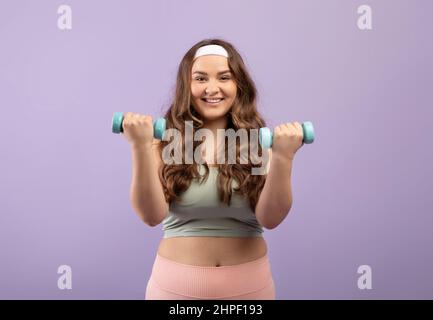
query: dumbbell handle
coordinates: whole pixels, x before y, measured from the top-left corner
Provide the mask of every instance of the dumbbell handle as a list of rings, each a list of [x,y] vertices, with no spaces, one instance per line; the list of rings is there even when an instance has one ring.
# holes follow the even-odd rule
[[[273,141],[273,133],[269,128],[265,127],[259,129],[259,141],[263,149],[271,148]],[[311,122],[307,121],[302,124],[303,132],[303,141],[305,144],[309,144],[313,142],[315,137],[314,130],[313,126]],[[163,118],[159,118],[153,122],[154,132],[154,138],[161,140],[166,129],[166,120]],[[114,112],[112,120],[112,133],[119,133],[123,132],[123,127],[122,125],[124,117],[122,112]]]
[[[116,112],[113,114],[112,123],[112,132],[117,134],[123,132],[123,122],[124,116],[122,112]],[[155,138],[161,140],[164,133],[166,129],[166,120],[163,118],[158,118],[157,120],[153,121],[154,135]]]
[[[273,143],[273,133],[269,128],[265,127],[264,128],[260,128],[259,133],[259,141],[262,147],[262,148],[267,149],[271,147]],[[303,143],[307,144],[311,144],[314,140],[315,136],[313,124],[309,121],[302,123],[303,135]]]

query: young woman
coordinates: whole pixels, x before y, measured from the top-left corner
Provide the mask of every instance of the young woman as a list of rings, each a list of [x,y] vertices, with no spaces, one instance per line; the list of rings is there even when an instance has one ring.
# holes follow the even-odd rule
[[[153,139],[153,123],[151,117],[127,112],[123,122],[124,134],[132,146],[133,162],[133,175],[131,187],[131,201],[134,209],[144,222],[150,226],[163,225],[164,236],[158,249],[146,290],[145,299],[275,299],[275,286],[268,257],[266,242],[262,235],[263,228],[272,229],[282,222],[290,210],[292,202],[290,179],[294,155],[302,145],[303,134],[301,125],[297,122],[282,124],[274,129],[272,152],[265,174],[251,174],[252,168],[263,167],[263,163],[258,165],[249,158],[246,165],[240,161],[240,151],[242,147],[238,138],[236,144],[236,163],[219,163],[216,152],[223,152],[228,159],[228,147],[225,138],[218,134],[217,129],[258,129],[267,125],[256,109],[256,88],[239,54],[231,43],[219,39],[208,39],[195,44],[184,56],[179,66],[174,100],[165,116],[167,128],[177,129],[185,138],[187,120],[193,124],[193,130],[208,129],[212,134],[203,141],[189,141],[202,156],[205,163],[185,161],[186,155],[182,153],[182,163],[171,163],[163,151],[170,141]],[[183,152],[187,140],[181,139],[180,146]],[[263,150],[259,147],[259,153],[263,156]]]

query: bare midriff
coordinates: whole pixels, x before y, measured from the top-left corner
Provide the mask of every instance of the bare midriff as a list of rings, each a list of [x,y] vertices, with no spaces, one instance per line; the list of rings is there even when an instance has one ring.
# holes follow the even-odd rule
[[[267,245],[264,237],[245,237],[241,238],[229,237],[173,237],[171,238],[163,238],[159,245],[158,252],[161,256],[174,261],[185,264],[201,266],[213,266],[215,267],[233,265],[249,262],[263,257],[267,252]]]

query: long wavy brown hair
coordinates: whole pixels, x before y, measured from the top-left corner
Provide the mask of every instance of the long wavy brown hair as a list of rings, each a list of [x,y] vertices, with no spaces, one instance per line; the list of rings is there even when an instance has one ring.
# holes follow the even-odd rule
[[[258,129],[267,125],[264,120],[259,114],[256,107],[257,93],[256,87],[246,68],[242,58],[232,44],[220,39],[206,39],[195,44],[185,55],[179,65],[173,102],[165,114],[166,128],[177,128],[182,134],[181,150],[185,150],[185,121],[192,121],[193,127],[193,133],[203,126],[203,120],[194,108],[191,102],[191,73],[194,55],[197,49],[202,46],[212,44],[220,45],[226,49],[229,55],[228,64],[237,85],[237,94],[234,102],[230,110],[227,114],[227,129],[231,128],[235,130],[242,128],[247,129],[249,143],[250,139],[250,129]],[[248,199],[251,210],[255,213],[255,208],[266,179],[266,175],[251,175],[252,167],[258,167],[262,165],[253,164],[249,156],[247,165],[239,162],[240,152],[239,139],[236,139],[236,164],[218,164],[218,193],[220,201],[230,206],[232,191]],[[168,203],[179,200],[182,193],[187,190],[193,179],[199,178],[198,165],[193,158],[193,164],[186,164],[184,152],[182,152],[182,164],[163,164],[159,171],[159,175],[162,182],[165,198]],[[162,156],[162,149],[172,142],[161,140],[158,151]],[[194,151],[203,141],[192,141]],[[205,163],[206,172],[204,177],[205,181],[209,174],[209,166]],[[228,145],[226,136],[225,147],[225,159],[228,159],[227,155]],[[233,178],[239,183],[238,188],[232,188]],[[258,155],[262,157],[262,148],[258,146]]]

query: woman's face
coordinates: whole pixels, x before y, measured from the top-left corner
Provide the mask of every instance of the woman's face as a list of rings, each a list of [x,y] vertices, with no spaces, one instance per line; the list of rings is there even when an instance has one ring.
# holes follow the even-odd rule
[[[228,66],[228,59],[222,56],[214,55],[208,55],[197,58],[193,63],[191,75],[192,75],[191,84],[192,103],[197,112],[206,120],[214,120],[225,116],[230,109],[236,97],[237,91],[237,86]]]

